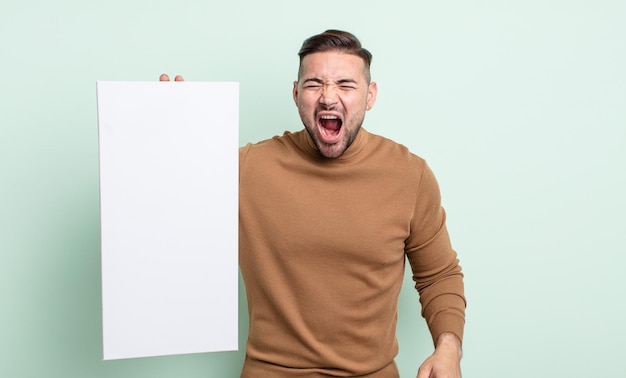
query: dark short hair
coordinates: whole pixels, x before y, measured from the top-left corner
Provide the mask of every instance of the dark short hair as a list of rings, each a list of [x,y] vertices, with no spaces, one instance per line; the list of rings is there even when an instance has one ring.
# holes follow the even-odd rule
[[[351,33],[339,30],[330,29],[320,34],[315,35],[305,40],[302,45],[298,53],[300,61],[298,77],[300,77],[302,66],[302,62],[305,56],[319,52],[335,51],[358,56],[364,61],[367,81],[370,82],[370,67],[372,59],[372,55],[367,49],[363,48],[359,40]]]

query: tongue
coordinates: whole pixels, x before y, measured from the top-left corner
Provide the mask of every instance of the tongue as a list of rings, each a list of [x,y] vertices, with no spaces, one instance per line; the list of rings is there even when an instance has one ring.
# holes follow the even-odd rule
[[[321,121],[321,125],[326,129],[332,131],[337,131],[340,129],[341,125],[340,121],[337,119],[326,119]]]

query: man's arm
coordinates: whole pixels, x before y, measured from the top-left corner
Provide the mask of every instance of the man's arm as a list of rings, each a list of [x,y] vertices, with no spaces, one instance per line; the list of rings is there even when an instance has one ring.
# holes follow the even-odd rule
[[[426,320],[435,346],[435,351],[423,364],[419,369],[418,378],[460,378],[461,345],[465,318],[465,301],[463,285],[463,274],[456,253],[452,248],[445,224],[445,213],[442,208],[439,187],[431,170],[425,165],[421,178],[410,236],[407,240],[406,253],[412,269],[415,286],[419,293],[422,306],[422,314]]]

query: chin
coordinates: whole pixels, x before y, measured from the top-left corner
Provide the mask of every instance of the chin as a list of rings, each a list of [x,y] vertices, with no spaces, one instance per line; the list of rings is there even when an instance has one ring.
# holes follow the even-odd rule
[[[318,150],[322,156],[331,159],[337,158],[343,155],[347,147],[344,141],[332,145],[328,145],[318,141],[317,146]]]

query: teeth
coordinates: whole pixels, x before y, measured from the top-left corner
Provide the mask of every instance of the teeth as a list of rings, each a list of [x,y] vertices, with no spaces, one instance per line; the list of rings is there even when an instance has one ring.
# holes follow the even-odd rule
[[[324,115],[320,117],[322,118],[320,119],[338,119],[338,117],[333,115]]]

